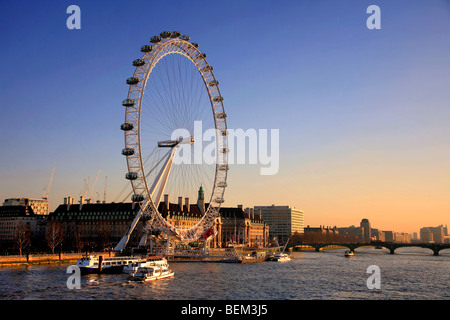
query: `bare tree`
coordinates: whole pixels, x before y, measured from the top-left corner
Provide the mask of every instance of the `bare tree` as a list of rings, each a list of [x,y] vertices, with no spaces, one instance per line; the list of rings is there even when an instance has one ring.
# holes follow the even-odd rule
[[[15,240],[16,244],[19,249],[20,255],[22,255],[22,250],[31,244],[31,231],[29,225],[25,224],[21,221],[20,221],[16,229],[16,235]]]
[[[48,245],[51,249],[52,250],[52,254],[54,254],[55,248],[63,243],[63,230],[60,222],[56,221],[57,220],[52,220],[47,223],[46,239]]]

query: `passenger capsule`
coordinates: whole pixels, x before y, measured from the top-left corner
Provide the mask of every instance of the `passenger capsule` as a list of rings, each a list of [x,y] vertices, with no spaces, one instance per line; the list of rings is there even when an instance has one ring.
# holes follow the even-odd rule
[[[138,67],[143,66],[145,64],[145,60],[141,59],[138,59],[134,60],[132,64],[134,65],[132,66]]]
[[[159,36],[153,36],[150,40],[150,42],[155,43],[157,43],[161,41],[161,37]]]
[[[134,153],[134,149],[132,148],[125,148],[123,149],[122,150],[122,155],[129,156],[129,155],[133,155]]]
[[[191,38],[187,35],[183,35],[179,37],[181,40],[189,41],[190,39]]]
[[[153,48],[152,45],[145,45],[141,47],[140,51],[145,53],[150,52],[151,52]]]
[[[213,67],[209,65],[206,66],[201,69],[201,71],[205,72],[209,72],[213,70]]]
[[[225,182],[220,182],[216,184],[218,185],[216,186],[221,187],[227,187],[227,183]]]
[[[229,148],[222,148],[222,153],[226,154],[229,150],[227,149]]]
[[[142,195],[132,195],[132,197],[131,198],[133,202],[142,202],[144,200],[144,196]]]
[[[123,123],[120,128],[121,128],[121,130],[125,131],[129,131],[133,129],[134,127],[132,123]]]
[[[196,48],[198,48],[199,44],[197,43],[192,43],[190,44]]]
[[[215,201],[217,203],[223,203],[225,200],[222,198],[216,198]]]
[[[214,97],[213,100],[215,102],[219,102],[223,101],[223,97],[221,96],[216,96],[218,97]]]
[[[206,53],[200,53],[194,58],[198,59],[202,59],[206,58]]]
[[[225,113],[221,112],[223,113],[218,113],[216,117],[219,119],[225,119],[227,117]]]
[[[178,31],[173,31],[171,34],[171,38],[176,38],[180,36],[182,34]]]
[[[164,38],[169,38],[171,36],[171,32],[167,31],[164,31],[160,33],[160,37],[166,39]]]
[[[229,170],[229,165],[226,165],[222,164],[218,166],[218,169],[222,171],[226,171]]]
[[[134,180],[138,178],[138,174],[135,172],[128,172],[128,174],[127,172],[125,176],[126,178],[126,179],[130,180]]]
[[[219,84],[220,83],[216,80],[212,80],[214,81],[211,81],[207,84],[212,87],[214,86],[218,86]]]
[[[127,107],[132,106],[135,104],[135,100],[133,99],[126,99],[122,101],[122,105]]]
[[[135,77],[131,77],[127,79],[126,82],[129,85],[134,85],[138,83],[139,83],[139,78]]]

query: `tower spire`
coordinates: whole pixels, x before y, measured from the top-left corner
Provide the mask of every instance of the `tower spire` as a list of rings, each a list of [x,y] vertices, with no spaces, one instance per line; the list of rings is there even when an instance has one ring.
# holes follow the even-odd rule
[[[200,200],[204,200],[204,191],[202,187],[202,185],[201,185],[198,192],[198,199]]]
[[[204,191],[202,185],[201,185],[198,191],[198,197],[197,204],[199,209],[203,216],[205,213],[204,195]]]

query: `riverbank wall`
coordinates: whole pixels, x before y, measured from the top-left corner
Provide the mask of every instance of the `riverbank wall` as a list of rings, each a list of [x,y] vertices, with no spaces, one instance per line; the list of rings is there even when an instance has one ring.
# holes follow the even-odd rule
[[[48,264],[57,263],[70,263],[75,262],[79,259],[86,255],[86,253],[59,253],[57,254],[32,254],[14,255],[10,255],[0,256],[0,267],[6,266],[21,265]],[[114,252],[100,252],[96,253],[89,253],[89,255],[93,255],[114,256]]]

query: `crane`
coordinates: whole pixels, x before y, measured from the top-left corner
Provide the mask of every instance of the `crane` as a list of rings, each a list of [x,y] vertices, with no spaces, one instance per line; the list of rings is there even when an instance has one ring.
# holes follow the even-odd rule
[[[100,175],[101,171],[100,169],[94,181],[91,189],[90,190],[89,197],[88,199],[92,200],[92,194],[96,183]]]
[[[51,186],[54,174],[55,168],[56,167],[53,167],[48,187],[44,188],[44,192],[42,198],[46,200],[48,200],[49,194],[49,193]]]
[[[85,184],[82,191],[81,191],[80,195],[85,196],[86,196],[86,200],[92,201],[92,196],[95,185],[100,175],[101,171],[100,169],[93,183],[92,187],[89,186],[89,177],[86,179],[84,179]]]
[[[107,176],[105,176],[105,181],[104,192],[104,196],[103,203],[106,203],[106,195],[107,181]]]

